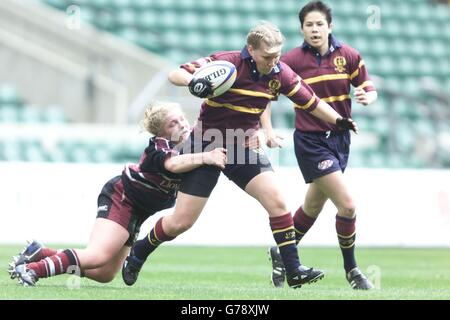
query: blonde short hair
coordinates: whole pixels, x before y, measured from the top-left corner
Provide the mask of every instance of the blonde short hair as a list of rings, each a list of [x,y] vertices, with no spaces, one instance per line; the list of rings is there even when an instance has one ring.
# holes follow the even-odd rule
[[[144,115],[144,119],[140,122],[143,129],[156,136],[160,136],[163,135],[164,127],[166,123],[166,119],[170,111],[176,109],[181,109],[181,107],[178,103],[166,102],[154,102],[149,105],[145,111]]]
[[[284,44],[284,37],[278,27],[273,24],[269,22],[264,21],[259,24],[250,30],[247,36],[247,45],[251,45],[254,49],[258,49],[262,41],[264,41],[266,45],[270,48],[275,48],[277,49]]]

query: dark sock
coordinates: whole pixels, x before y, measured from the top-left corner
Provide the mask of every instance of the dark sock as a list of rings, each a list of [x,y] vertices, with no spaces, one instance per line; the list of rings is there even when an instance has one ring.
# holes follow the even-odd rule
[[[132,249],[136,257],[142,260],[146,260],[149,255],[161,244],[166,241],[172,241],[175,237],[170,236],[166,235],[162,227],[162,217],[156,222],[155,226],[146,237],[140,240],[135,242]]]
[[[348,272],[353,269],[357,267],[354,251],[355,247],[356,232],[355,231],[355,224],[356,218],[351,219],[343,217],[336,215],[336,229],[339,243],[342,253],[344,261],[344,268],[346,272]]]
[[[55,276],[61,274],[68,273],[72,274],[76,273],[80,274],[80,267],[78,258],[74,250],[68,249],[49,257],[47,257],[37,262],[27,264],[27,268],[32,269],[36,274],[38,278],[45,278]]]
[[[293,218],[294,222],[295,232],[296,243],[298,246],[298,244],[314,223],[316,220],[316,218],[309,217],[303,210],[301,206],[300,207],[296,212]]]
[[[293,273],[300,266],[300,262],[295,241],[295,233],[291,213],[288,213],[282,216],[269,218],[270,220],[270,224],[273,234],[273,236],[278,247],[287,273]]]

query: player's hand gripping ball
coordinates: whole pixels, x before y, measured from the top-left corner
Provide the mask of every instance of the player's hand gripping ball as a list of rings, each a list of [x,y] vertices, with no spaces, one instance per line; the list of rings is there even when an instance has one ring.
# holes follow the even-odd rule
[[[189,89],[192,95],[202,98],[210,98],[219,96],[223,94],[232,87],[236,79],[237,71],[235,66],[230,62],[222,60],[218,60],[209,63],[203,66],[196,71],[193,78],[189,84]]]

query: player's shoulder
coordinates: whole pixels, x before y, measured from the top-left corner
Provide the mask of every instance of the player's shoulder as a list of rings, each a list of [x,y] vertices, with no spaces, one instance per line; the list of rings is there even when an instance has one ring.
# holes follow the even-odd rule
[[[156,136],[149,139],[149,143],[148,147],[153,150],[158,151],[162,151],[166,152],[172,149],[173,149],[171,141],[165,138]]]
[[[298,59],[298,57],[304,54],[304,49],[303,51],[301,47],[296,47],[291,49],[286,52],[281,56],[280,61],[282,61],[288,63],[292,60],[294,60]]]
[[[283,76],[284,75],[291,75],[292,73],[296,73],[292,70],[294,70],[295,66],[293,67],[289,60],[280,60],[279,63],[280,68],[280,72],[279,74]]]
[[[355,58],[360,57],[360,55],[359,51],[355,48],[345,43],[341,42],[340,41],[340,46],[338,49],[340,53],[350,58]]]
[[[291,49],[286,52],[282,55],[282,59],[286,57],[297,56],[304,53],[304,50],[299,46],[296,47]]]
[[[220,51],[211,55],[211,56],[213,59],[214,60],[223,60],[228,61],[234,64],[236,64],[240,59],[241,61],[241,55],[240,51]]]

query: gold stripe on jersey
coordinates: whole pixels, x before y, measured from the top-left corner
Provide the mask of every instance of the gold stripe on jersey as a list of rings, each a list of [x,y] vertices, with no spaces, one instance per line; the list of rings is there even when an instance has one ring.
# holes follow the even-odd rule
[[[355,70],[357,71],[355,71],[351,74],[350,79],[352,80],[359,75],[359,69],[359,68]]]
[[[257,97],[261,97],[269,99],[273,99],[275,96],[261,92],[257,91],[246,90],[242,89],[232,89],[234,88],[228,90],[228,92],[230,92],[242,95]]]
[[[373,82],[369,80],[364,82],[359,86],[357,87],[361,88],[364,88],[368,86],[374,86]]]
[[[345,74],[347,73],[343,74],[327,74],[315,77],[304,79],[305,83],[310,84],[311,84],[323,81],[333,80],[350,79],[350,78],[349,74]]]
[[[316,98],[315,94],[305,105],[302,105],[294,104],[294,108],[304,109],[308,109],[314,102]]]
[[[320,99],[323,100],[323,101],[328,103],[338,101],[342,101],[347,99],[351,99],[350,95],[346,94],[347,95],[333,96],[328,97]]]
[[[301,86],[301,78],[299,77],[297,77],[298,82],[296,86],[287,94],[287,97],[291,97],[292,96],[300,90]]]
[[[206,99],[205,102],[208,106],[215,107],[223,107],[236,111],[246,113],[255,114],[259,114],[263,113],[263,109],[247,107],[243,106],[238,106],[226,103],[225,104],[221,104],[208,99]]]
[[[365,63],[364,60],[361,60],[359,64],[357,69],[350,75],[350,79],[352,80],[359,75],[359,69],[363,66],[364,66]]]

